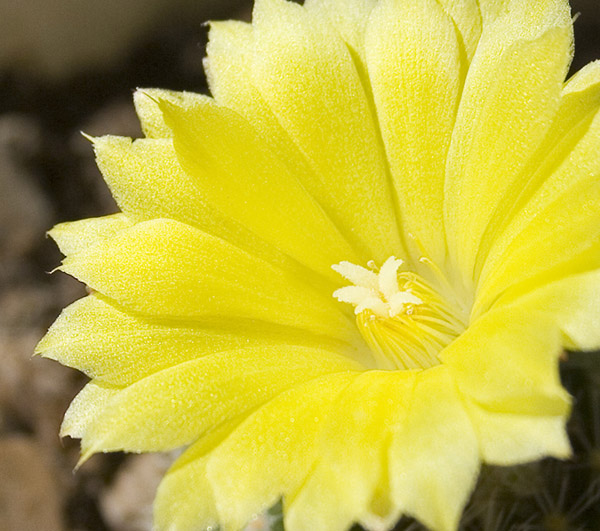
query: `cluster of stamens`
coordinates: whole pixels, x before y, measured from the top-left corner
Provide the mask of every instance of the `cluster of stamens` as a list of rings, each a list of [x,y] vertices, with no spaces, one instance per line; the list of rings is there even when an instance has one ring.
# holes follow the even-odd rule
[[[456,312],[423,278],[412,272],[400,271],[403,261],[392,256],[379,269],[370,261],[368,269],[345,261],[335,265],[333,269],[353,284],[336,290],[333,295],[341,302],[353,304],[359,331],[371,349],[379,367],[386,370],[427,368],[439,364],[438,353],[464,330],[464,325],[456,316]]]

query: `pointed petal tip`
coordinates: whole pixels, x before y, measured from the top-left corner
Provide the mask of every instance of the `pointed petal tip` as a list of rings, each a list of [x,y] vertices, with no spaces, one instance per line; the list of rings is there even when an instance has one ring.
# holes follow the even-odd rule
[[[82,453],[73,470],[75,473],[96,453],[96,451],[92,449],[88,449],[88,450],[84,452],[82,450]],[[65,436],[61,434],[61,437]]]
[[[80,131],[80,134],[93,145],[94,143],[95,145],[96,139],[98,137],[94,137],[88,134],[83,131]]]
[[[159,103],[158,99],[153,96],[152,93],[153,89],[137,87],[134,93],[134,101],[137,99],[144,97],[149,99],[157,104]]]

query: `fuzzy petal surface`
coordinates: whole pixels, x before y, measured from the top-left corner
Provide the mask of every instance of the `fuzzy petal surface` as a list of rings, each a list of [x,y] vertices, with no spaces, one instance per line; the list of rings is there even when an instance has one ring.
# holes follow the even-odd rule
[[[193,226],[231,242],[256,255],[280,266],[298,269],[291,259],[243,226],[229,218],[207,203],[198,182],[184,171],[179,163],[171,138],[161,139],[140,139],[133,141],[125,137],[106,136],[93,139],[97,163],[118,205],[129,218],[139,221],[161,218],[173,219]],[[186,93],[168,92],[168,102],[187,103]],[[155,95],[165,101],[167,97],[163,90]],[[152,100],[152,104],[158,108],[158,103]]]
[[[255,322],[224,320],[213,322],[202,322],[155,318],[132,314],[115,306],[96,293],[77,301],[65,309],[36,348],[36,353],[80,370],[99,382],[103,382],[117,386],[129,385],[154,373],[212,353],[238,349],[250,346],[289,345],[300,345],[325,348],[332,351],[343,352],[347,346],[322,336],[317,336],[285,327],[275,327]]]
[[[562,353],[560,331],[552,317],[538,308],[513,305],[489,312],[471,325],[467,331],[448,346],[440,355],[444,364],[450,368],[462,393],[491,411],[529,415],[537,414],[549,416],[566,415],[569,410],[570,400],[568,394],[561,385],[558,372],[558,357]]]
[[[304,482],[315,461],[321,457],[319,436],[328,423],[330,415],[336,415],[336,404],[341,393],[359,377],[360,373],[351,372],[323,376],[282,393],[253,413],[230,435],[226,441],[212,452],[207,464],[207,475],[212,487],[221,521],[226,528],[239,529],[255,515],[267,509],[281,498],[289,499],[304,487]]]
[[[233,419],[217,427],[189,447],[177,460],[169,470],[159,486],[154,504],[154,526],[157,531],[195,531],[199,529],[208,529],[219,525],[219,516],[217,511],[211,486],[206,475],[206,465],[211,451],[220,444],[235,428],[239,423],[239,419]]]
[[[597,244],[600,234],[600,160],[597,147],[600,140],[600,115],[597,102],[582,120],[588,124],[586,130],[561,161],[555,165],[551,174],[547,176],[494,242],[481,273],[477,310],[483,311],[494,299],[510,286],[527,280],[568,262]],[[588,256],[587,267],[591,269],[599,267],[600,263]],[[561,274],[575,273],[579,271],[562,268]],[[600,93],[600,85],[595,89]]]
[[[348,48],[330,23],[297,5],[281,0],[257,0],[253,15],[254,50],[252,74],[254,83],[281,124],[314,168],[314,179],[308,174],[304,185],[333,220],[344,235],[355,244],[365,258],[382,261],[402,247],[396,223],[395,208],[385,156],[366,94]]]
[[[484,21],[481,37],[466,78],[447,161],[445,196],[445,223],[450,254],[458,266],[467,287],[473,282],[473,271],[480,240],[503,193],[518,176],[521,169],[543,140],[558,109],[562,85],[572,56],[572,27],[567,3],[559,0],[545,2],[483,2],[481,6]],[[511,151],[511,157],[506,156],[507,146]]]
[[[307,285],[265,262],[218,238],[211,236],[188,225],[162,219],[141,223],[64,260],[61,269],[81,280],[104,295],[135,311],[151,315],[178,318],[199,318],[217,315],[262,320],[306,329],[318,333],[340,337],[340,332],[348,338],[353,334],[350,321],[337,309],[335,301],[314,291]],[[138,275],[140,264],[144,271],[144,276]]]
[[[503,301],[509,307],[523,308],[525,312],[534,309],[545,313],[562,333],[562,343],[569,348],[583,350],[596,350],[600,348],[600,309],[598,303],[600,296],[600,274],[598,270],[572,275],[548,284],[520,297],[516,295],[510,299]]]
[[[120,231],[132,227],[135,223],[131,218],[121,213],[96,218],[92,218],[71,222],[60,223],[51,229],[48,234],[57,244],[61,252],[66,256],[85,249],[93,244],[116,235]]]
[[[381,130],[401,211],[406,240],[417,240],[411,243],[439,264],[444,262],[446,250],[443,216],[445,162],[452,135],[462,83],[462,72],[460,50],[453,21],[434,0],[382,0],[372,12],[366,34],[366,58]]]
[[[505,198],[499,203],[487,228],[479,250],[475,277],[479,280],[483,266],[488,274],[493,269],[506,246],[513,240],[532,217],[531,211],[527,218],[523,216],[524,210],[549,177],[569,159],[574,148],[586,137],[588,144],[593,135],[593,125],[600,106],[600,62],[592,62],[574,75],[565,85],[562,91],[559,108],[549,131],[539,148],[522,170],[521,175],[505,193]],[[520,217],[520,223],[515,223],[515,217]],[[490,247],[495,251],[490,254]],[[505,258],[511,258],[505,254]]]
[[[468,403],[466,409],[475,428],[482,458],[487,464],[508,466],[536,460],[549,456],[561,459],[565,459],[571,457],[571,446],[565,428],[565,415],[549,416],[530,416],[526,415],[494,412],[474,403]]]
[[[145,139],[108,136],[92,139],[97,163],[122,212],[111,216],[60,224],[49,233],[66,256],[61,269],[86,284],[92,293],[64,309],[35,352],[80,370],[91,378],[67,410],[60,434],[82,439],[82,463],[96,452],[184,450],[160,485],[154,507],[156,531],[238,530],[280,500],[286,531],[347,531],[357,524],[371,531],[391,531],[402,516],[414,517],[431,531],[456,531],[482,464],[510,466],[550,456],[563,459],[572,455],[566,427],[573,400],[561,383],[559,365],[570,349],[600,349],[600,63],[595,61],[565,81],[573,50],[573,26],[568,0],[304,0],[255,0],[252,22],[212,22],[204,65],[212,96],[158,89],[136,90],[134,101]]]
[[[256,132],[247,121],[232,110],[219,106],[212,99],[206,98],[192,106],[182,107],[165,103],[163,110],[174,133],[174,144],[182,165],[196,180],[207,200],[225,214],[302,263],[324,275],[337,279],[330,266],[347,256],[358,257],[321,208],[271,150],[267,149]]]
[[[284,346],[274,346],[266,348],[255,347],[212,354],[174,366],[148,376],[110,396],[103,408],[90,420],[82,404],[77,409],[85,418],[82,436],[82,452],[84,457],[100,451],[164,451],[192,443],[211,428],[242,414],[247,414],[277,394],[297,384],[323,374],[361,369],[360,365],[334,353],[302,347]],[[93,403],[95,395],[86,396]]]
[[[319,458],[301,490],[286,504],[285,523],[286,529],[293,531],[312,529],[316,531],[341,531],[347,529],[354,523],[362,522],[367,524],[384,521],[398,515],[389,497],[388,451],[391,434],[397,425],[401,425],[406,417],[415,379],[414,374],[408,371],[400,372],[369,371],[356,378],[337,399],[323,426],[319,442]]]
[[[431,528],[441,530],[453,530],[457,528],[461,513],[475,484],[480,462],[477,437],[453,377],[447,367],[439,366],[418,374],[405,422],[398,425],[391,440],[389,452],[389,475],[391,500],[405,513],[412,515]]]

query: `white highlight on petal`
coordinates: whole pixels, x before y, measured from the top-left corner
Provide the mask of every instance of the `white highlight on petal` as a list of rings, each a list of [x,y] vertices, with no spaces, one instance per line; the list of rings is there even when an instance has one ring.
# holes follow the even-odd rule
[[[398,283],[398,271],[404,261],[392,256],[385,261],[378,273],[372,270],[345,261],[332,266],[332,269],[354,284],[337,290],[332,295],[341,302],[348,303],[355,306],[355,314],[358,315],[366,310],[370,310],[375,316],[383,318],[391,318],[401,313],[410,312],[410,306],[422,304],[422,300],[409,291],[400,291]],[[369,266],[374,268],[374,264],[369,262]]]

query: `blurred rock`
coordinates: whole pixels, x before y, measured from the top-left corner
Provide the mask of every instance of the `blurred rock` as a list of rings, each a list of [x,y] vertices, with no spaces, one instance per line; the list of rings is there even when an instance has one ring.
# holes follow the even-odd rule
[[[597,30],[600,23],[600,5],[598,0],[570,0],[571,10],[575,20],[574,26],[575,34],[576,52],[573,63],[571,67],[571,74],[578,70],[588,63],[600,57],[600,32]]]
[[[108,134],[136,138],[143,136],[139,122],[133,106],[133,97],[126,100],[120,99],[109,103],[101,108],[84,122],[78,129],[88,135],[94,137]],[[92,145],[90,141],[78,132],[71,137],[69,144],[73,157],[77,157],[80,170],[77,180],[81,182],[85,182],[87,187],[94,192],[95,199],[102,212],[106,214],[118,211],[118,208],[96,164]]]
[[[61,499],[59,486],[54,479],[54,471],[44,459],[39,445],[28,437],[15,436],[0,439],[0,507],[0,531],[60,531],[64,529],[61,519]]]
[[[58,274],[47,284],[20,283],[22,279],[16,277],[0,286],[0,355],[2,362],[0,373],[0,412],[5,424],[24,428],[52,446],[59,443],[57,431],[64,413],[70,401],[80,386],[81,375],[52,361],[32,356],[35,346],[43,334],[46,327],[56,315],[62,306],[81,296],[85,292],[80,284],[64,275]]]
[[[31,282],[23,284],[15,282],[6,284],[0,291],[0,329],[9,330],[15,334],[33,329],[38,333],[42,333],[49,318],[53,319],[62,307],[85,294],[83,285],[62,273],[58,272],[52,275],[51,282],[44,284]]]
[[[214,17],[239,4],[248,4],[237,0],[127,0],[106,0],[99,2],[80,0],[30,0],[24,1],[0,0],[0,68],[9,68],[42,77],[59,78],[68,76],[81,69],[107,66],[126,55],[127,49],[139,41],[157,24],[195,17],[200,25],[207,18]]]
[[[40,147],[40,130],[32,120],[16,115],[0,115],[0,228],[0,262],[6,261],[9,253],[13,259],[23,256],[42,238],[51,221],[52,209],[36,183],[28,166],[28,162]]]
[[[35,434],[41,440],[53,446],[59,444],[58,429],[68,405],[80,386],[80,377],[77,373],[54,362],[37,357],[32,357],[33,350],[41,334],[37,331],[14,333],[0,329],[0,351],[2,359],[2,371],[0,371],[0,411],[5,429],[19,428]]]
[[[112,135],[132,137],[142,137],[141,127],[133,103],[133,93],[130,98],[114,100],[104,106],[90,117],[88,117],[81,127],[82,131],[91,136],[99,136],[108,134]],[[89,151],[89,142],[80,133],[73,141],[73,147],[76,149],[83,145],[84,140]],[[80,140],[83,142],[76,142]]]
[[[114,531],[149,531],[152,527],[152,505],[158,485],[167,470],[175,458],[174,454],[143,454],[128,457],[124,465],[120,469],[113,483],[106,489],[101,497],[100,503],[104,518]]]

